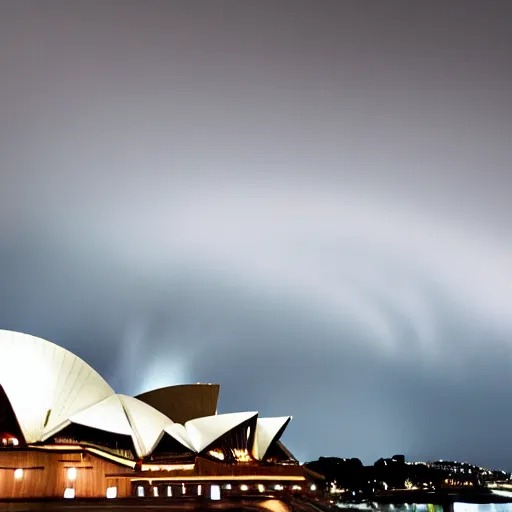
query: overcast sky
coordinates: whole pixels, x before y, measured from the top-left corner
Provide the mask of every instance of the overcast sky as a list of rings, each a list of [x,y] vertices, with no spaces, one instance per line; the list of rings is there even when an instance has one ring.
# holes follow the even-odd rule
[[[134,394],[159,386],[196,381],[221,383],[220,412],[259,410],[262,415],[294,415],[284,440],[301,461],[324,456],[359,457],[366,463],[401,452],[411,459],[452,458],[512,470],[512,65],[512,1],[215,0],[0,0],[0,327],[38,335],[71,349],[100,371],[118,392]]]

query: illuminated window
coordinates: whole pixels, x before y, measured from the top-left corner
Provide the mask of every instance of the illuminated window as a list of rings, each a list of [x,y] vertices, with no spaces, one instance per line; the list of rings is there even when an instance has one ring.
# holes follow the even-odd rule
[[[19,468],[14,471],[14,476],[15,480],[21,480],[23,477],[23,469]]]
[[[167,486],[167,497],[172,497],[172,488],[171,486]]]
[[[221,499],[221,495],[220,486],[216,485],[212,485],[210,491],[210,496],[211,500],[219,500]]]
[[[233,449],[233,454],[235,458],[238,462],[249,462],[251,461],[251,457],[247,449]]]
[[[274,487],[275,490],[283,490],[283,486],[282,486],[278,484],[277,483]]]
[[[248,490],[248,486],[246,484],[242,484],[240,487],[241,492],[242,491],[246,491]]]
[[[202,492],[202,487],[203,486],[199,485],[197,487],[197,495],[200,496],[201,496]]]
[[[77,471],[76,468],[72,467],[67,469],[67,476],[68,480],[72,481],[76,480],[77,475]]]
[[[224,460],[225,458],[224,453],[220,450],[212,450],[207,453],[218,460]]]
[[[153,495],[154,497],[158,497],[159,495],[158,487],[153,487]]]
[[[67,499],[71,499],[75,498],[75,489],[73,488],[66,488],[64,492],[64,498]]]
[[[4,434],[6,435],[2,437],[0,437],[0,442],[1,446],[6,447],[19,446],[19,440],[16,438],[8,434]]]
[[[227,490],[231,490],[232,488],[231,484],[225,484],[224,489]]]
[[[106,498],[111,499],[116,498],[117,496],[117,487],[108,487],[106,491]]]
[[[186,493],[186,487],[184,483],[182,485],[182,494],[185,495]]]
[[[138,486],[137,489],[137,496],[139,497],[143,497],[145,496],[144,487],[142,486]]]
[[[301,490],[301,486],[298,485],[294,485],[292,488],[292,490],[296,490],[300,491]]]
[[[258,491],[261,492],[265,492],[265,486],[262,484],[258,484]]]

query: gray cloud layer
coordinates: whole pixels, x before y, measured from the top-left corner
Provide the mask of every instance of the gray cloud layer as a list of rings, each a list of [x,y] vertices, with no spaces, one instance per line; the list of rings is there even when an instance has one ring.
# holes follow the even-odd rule
[[[0,326],[49,338],[73,350],[99,369],[120,392],[136,393],[150,387],[187,381],[213,381],[222,383],[222,410],[258,409],[264,414],[294,414],[286,440],[301,459],[321,455],[360,456],[368,463],[380,456],[401,451],[412,457],[453,457],[512,469],[507,440],[512,423],[509,407],[512,321],[512,240],[510,233],[511,147],[511,10],[509,2],[389,2],[363,5],[355,1],[106,1],[44,2],[12,0],[0,4],[0,236]]]

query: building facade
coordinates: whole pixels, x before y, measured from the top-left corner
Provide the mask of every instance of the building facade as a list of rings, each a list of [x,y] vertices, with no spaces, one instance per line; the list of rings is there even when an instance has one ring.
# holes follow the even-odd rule
[[[133,397],[117,394],[97,372],[74,354],[50,342],[29,335],[0,330],[0,495],[0,499],[55,498],[102,498],[141,497],[168,498],[188,496],[216,499],[229,496],[254,494],[279,496],[286,494],[315,492],[314,476],[300,465],[279,440],[292,417],[262,418],[255,412],[216,414],[219,385],[188,385],[164,388]],[[22,373],[30,378],[19,378]]]

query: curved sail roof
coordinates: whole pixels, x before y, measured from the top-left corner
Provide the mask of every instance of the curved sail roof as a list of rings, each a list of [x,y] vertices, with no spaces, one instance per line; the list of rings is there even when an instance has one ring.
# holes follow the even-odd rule
[[[81,425],[121,435],[133,436],[133,431],[119,396],[115,394],[70,417],[70,422]]]
[[[10,402],[19,424],[26,442],[31,443],[41,441],[67,425],[69,417],[114,394],[113,390],[97,372],[81,359],[67,350],[51,342],[29,335],[10,331],[0,330],[0,382]]]
[[[173,423],[175,424],[170,425],[165,428],[165,432],[170,435],[184,446],[192,451],[196,451],[190,439],[187,431],[184,425],[177,423]]]
[[[291,420],[291,416],[285,417],[263,418],[257,418],[255,437],[253,448],[253,455],[255,459],[262,461],[271,445],[280,438],[287,426]]]
[[[51,342],[26,334],[0,330],[0,386],[9,401],[25,440],[29,444],[46,441],[72,423],[112,433],[131,437],[138,457],[144,457],[153,452],[163,436],[168,434],[188,449],[198,453],[204,450],[219,438],[246,422],[252,420],[254,440],[252,448],[254,457],[261,460],[273,442],[279,439],[291,417],[257,419],[258,412],[244,412],[205,416],[193,419],[180,424],[147,403],[136,398],[117,394],[97,372],[81,359],[67,350]],[[157,395],[168,394],[167,390],[157,390]],[[196,396],[196,388],[189,387],[192,396]],[[216,402],[218,385],[212,392]]]
[[[216,414],[220,388],[219,384],[187,384],[170,386],[149,391],[139,395],[136,398],[150,405],[178,423],[185,424],[187,421],[201,417],[211,416]]]
[[[118,395],[122,403],[137,441],[136,446],[139,456],[143,457],[151,453],[154,449],[164,433],[164,429],[173,423],[171,419],[149,405],[135,398],[124,395]]]
[[[122,395],[114,395],[70,417],[70,422],[102,430],[112,433],[131,436],[138,457],[144,457],[152,452],[165,431],[183,444],[182,439],[174,435],[173,424],[172,420],[150,406],[133,397]]]
[[[223,414],[199,418],[186,422],[185,427],[189,438],[196,452],[201,452],[217,439],[235,428],[246,421],[257,417],[258,412],[241,412],[233,413]]]

